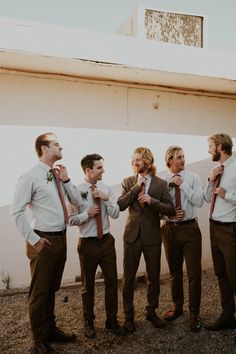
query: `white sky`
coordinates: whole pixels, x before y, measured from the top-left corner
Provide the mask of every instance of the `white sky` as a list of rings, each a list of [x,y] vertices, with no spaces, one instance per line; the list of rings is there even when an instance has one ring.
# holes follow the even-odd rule
[[[236,51],[236,0],[135,0],[0,0],[0,16],[16,18],[38,22],[42,22],[91,30],[102,32],[114,33],[119,26],[132,12],[137,5],[176,12],[191,13],[199,15],[206,15],[208,20],[208,44],[210,49],[216,49],[230,51]]]

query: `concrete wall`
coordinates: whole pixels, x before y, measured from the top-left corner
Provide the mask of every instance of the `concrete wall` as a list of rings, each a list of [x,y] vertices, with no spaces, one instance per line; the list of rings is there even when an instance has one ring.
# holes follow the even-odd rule
[[[236,137],[236,100],[233,99],[162,91],[153,89],[108,84],[67,78],[8,72],[0,72],[0,147],[2,155],[2,171],[0,191],[0,222],[1,226],[0,239],[0,276],[3,270],[10,275],[10,287],[28,286],[30,278],[28,263],[24,253],[24,240],[19,234],[8,214],[17,177],[26,171],[37,161],[33,147],[35,137],[45,131],[54,130],[63,144],[64,150],[63,162],[67,165],[73,180],[78,183],[83,177],[79,164],[83,154],[97,151],[105,157],[105,182],[113,186],[115,193],[119,196],[121,178],[131,174],[130,157],[133,149],[139,145],[149,146],[154,153],[160,175],[164,169],[164,153],[169,144],[179,144],[184,146],[188,168],[199,173],[204,184],[211,165],[208,159],[207,146],[207,136],[215,132],[224,131]],[[76,249],[77,241],[77,228],[70,228],[68,240],[68,259],[62,282],[73,281],[80,272]],[[199,220],[203,236],[203,265],[211,264],[209,247],[207,214],[208,206],[204,205],[199,214]],[[111,222],[112,232],[116,237],[116,243],[118,259],[118,272],[122,274],[122,235],[126,216],[124,212],[119,219]],[[162,263],[162,272],[168,271],[163,252]],[[0,277],[0,288],[4,287]],[[142,261],[140,270],[144,269]]]

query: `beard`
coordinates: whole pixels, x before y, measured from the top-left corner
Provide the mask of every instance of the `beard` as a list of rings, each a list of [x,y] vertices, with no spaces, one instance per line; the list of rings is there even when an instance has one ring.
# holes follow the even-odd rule
[[[216,151],[213,155],[212,157],[212,161],[219,161],[221,156],[219,152]]]

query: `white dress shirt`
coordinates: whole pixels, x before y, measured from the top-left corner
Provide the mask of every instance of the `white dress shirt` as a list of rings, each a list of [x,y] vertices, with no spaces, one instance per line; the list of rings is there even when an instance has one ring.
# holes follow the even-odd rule
[[[94,201],[91,188],[92,184],[86,181],[86,180],[77,187],[77,191],[82,199],[82,203],[81,206],[79,201],[75,204],[78,208],[78,212],[73,213],[70,217],[70,224],[71,226],[75,225],[79,226],[80,233],[82,238],[93,237],[97,237],[97,228],[96,217],[89,218],[88,209],[94,205]],[[115,219],[119,217],[119,207],[116,200],[115,196],[110,187],[99,181],[96,184],[96,188],[101,191],[108,195],[108,201],[101,200],[102,223],[103,227],[103,234],[109,233],[110,227],[109,216]],[[66,190],[68,191],[71,186],[66,184]]]
[[[182,210],[184,210],[184,214],[183,221],[193,219],[197,217],[197,208],[202,207],[204,200],[203,190],[201,184],[200,178],[196,173],[184,170],[177,174],[182,177],[183,181],[179,187],[180,189]],[[176,174],[169,171],[162,178],[167,181],[168,186],[172,179]],[[175,187],[169,187],[169,192],[173,203],[175,206]],[[173,220],[175,219],[170,219]]]
[[[61,231],[65,229],[64,213],[55,179],[53,178],[48,178],[50,167],[42,162],[40,160],[37,165],[19,178],[16,187],[13,201],[10,212],[15,220],[17,228],[28,242],[33,245],[37,243],[40,238],[33,230],[36,229],[42,231],[48,231],[50,232]],[[30,223],[26,214],[26,206],[28,206],[32,213],[32,222]],[[64,184],[61,182],[62,186],[62,190],[66,201],[68,201],[68,198],[64,188]],[[69,181],[67,184],[71,185],[71,191],[73,188],[73,184]],[[73,193],[70,197],[70,201],[73,202]]]
[[[224,222],[236,222],[236,159],[231,156],[223,163],[224,167],[224,171],[221,177],[219,187],[221,187],[225,190],[226,194],[224,199],[220,197],[216,196],[214,208],[212,216],[213,220]],[[204,196],[206,201],[211,203],[211,197],[212,193],[215,188],[215,183],[208,181],[204,189]]]

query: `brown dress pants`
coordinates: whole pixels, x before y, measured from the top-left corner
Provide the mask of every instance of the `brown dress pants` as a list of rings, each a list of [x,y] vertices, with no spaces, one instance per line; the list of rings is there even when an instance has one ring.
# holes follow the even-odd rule
[[[214,270],[217,277],[220,290],[221,298],[221,304],[223,311],[224,316],[229,317],[234,316],[235,310],[235,301],[234,296],[236,292],[236,223],[224,223],[214,224],[214,221],[210,221],[210,230],[211,248],[214,267]]]
[[[45,233],[39,235],[47,239],[51,242],[51,246],[47,245],[45,247],[40,253],[37,253],[33,247],[27,242],[27,255],[30,260],[31,277],[31,281],[28,298],[30,322],[34,340],[46,341],[48,336],[55,326],[55,316],[54,312],[55,304],[55,293],[60,287],[63,272],[66,259],[66,235],[56,236],[50,236]]]
[[[118,300],[117,273],[115,243],[113,236],[111,234],[107,234],[105,238],[101,240],[97,239],[96,237],[87,239],[87,238],[79,238],[78,251],[80,260],[82,284],[82,299],[84,320],[89,322],[95,320],[94,309],[94,292],[95,278],[97,267],[100,266],[103,273],[105,286],[105,302],[106,316],[108,321],[116,318],[118,307]]]
[[[148,314],[153,315],[155,311],[159,304],[160,280],[159,282],[160,273],[161,242],[156,244],[147,245],[143,243],[142,238],[140,233],[135,241],[131,243],[124,242],[124,259],[123,264],[124,268],[123,285],[123,302],[125,317],[128,319],[134,319],[134,287],[135,277],[139,266],[141,254],[143,253],[146,265],[146,270],[148,282],[147,289],[147,304],[146,309]]]
[[[167,260],[169,267],[171,279],[171,290],[173,303],[180,306],[184,303],[183,280],[183,261],[185,260],[188,277],[189,291],[189,311],[199,314],[201,295],[201,245],[202,239],[200,230],[197,221],[194,221],[188,224],[180,224],[168,223],[163,226],[163,242]]]

